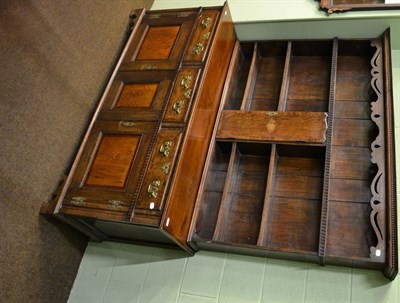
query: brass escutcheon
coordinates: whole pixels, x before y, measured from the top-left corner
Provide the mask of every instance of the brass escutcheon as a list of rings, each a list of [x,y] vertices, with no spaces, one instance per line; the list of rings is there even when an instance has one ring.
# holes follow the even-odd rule
[[[212,20],[210,17],[206,17],[206,18],[202,20],[201,25],[203,28],[208,28]]]
[[[166,163],[164,163],[161,167],[162,172],[166,174],[168,174],[170,168],[170,164],[172,163],[168,162]]]
[[[74,197],[73,196],[70,202],[72,204],[76,205],[80,205],[84,204],[87,199],[86,197],[78,196]]]
[[[197,55],[201,53],[204,49],[204,47],[203,43],[197,43],[193,48],[192,53]]]
[[[148,18],[151,19],[158,19],[162,16],[159,14],[152,14],[151,16],[150,14]]]
[[[167,141],[163,143],[160,148],[159,151],[163,157],[167,157],[169,155],[172,145],[173,142],[171,141]]]
[[[267,110],[266,115],[270,116],[274,116],[278,115],[278,112],[274,111],[268,111]]]
[[[112,209],[116,209],[120,208],[123,203],[122,201],[118,200],[108,200],[107,205],[108,208]]]
[[[157,66],[151,65],[143,65],[141,69],[148,70],[156,70],[157,68]]]
[[[209,32],[203,35],[204,40],[205,39],[208,40],[210,38],[211,32]]]
[[[172,109],[177,113],[175,114],[180,114],[182,110],[183,106],[184,108],[185,101],[183,100],[178,100],[178,101],[174,103]]]
[[[180,84],[180,85],[186,89],[188,89],[190,86],[192,80],[192,76],[188,75],[189,76],[185,76],[182,80]]]
[[[125,127],[131,127],[135,126],[135,123],[130,121],[122,121],[121,124]]]
[[[151,182],[149,186],[148,185],[148,190],[147,190],[149,194],[149,197],[153,198],[157,198],[158,194],[158,191],[161,184],[161,182],[160,180],[156,180],[152,182]]]

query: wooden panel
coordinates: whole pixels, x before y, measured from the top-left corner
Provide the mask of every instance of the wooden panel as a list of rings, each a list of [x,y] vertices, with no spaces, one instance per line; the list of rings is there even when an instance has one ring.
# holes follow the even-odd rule
[[[184,140],[180,158],[177,164],[174,180],[185,180],[185,182],[173,182],[170,192],[170,196],[167,209],[164,213],[162,227],[174,237],[181,245],[187,249],[187,239],[192,215],[201,179],[203,169],[216,117],[218,110],[230,59],[235,43],[235,34],[229,11],[226,4],[221,13],[222,18],[220,20],[216,30],[215,37],[210,50],[210,57],[205,67],[203,75],[204,80],[200,85],[194,106],[193,113],[190,120],[186,136]]]
[[[333,146],[332,150],[331,163],[331,177],[334,178],[350,179],[359,180],[371,180],[371,175],[375,172],[370,169],[371,163],[371,151],[369,148],[347,147]]]
[[[178,33],[180,29],[180,25],[176,25],[172,26],[153,26],[149,28],[139,50],[136,60],[165,60],[169,58],[172,48],[174,45]]]
[[[154,97],[157,89],[160,83],[128,83],[124,84],[120,95],[116,103],[115,107],[120,108],[148,108],[150,107]]]
[[[276,185],[274,195],[278,197],[288,197],[310,199],[321,199],[322,191],[322,177],[300,176],[278,175],[276,179]]]
[[[316,252],[318,248],[320,212],[321,202],[318,200],[313,200],[289,198],[281,198],[275,197],[271,202],[271,207],[269,221],[267,247],[274,250],[293,251],[303,251]]]
[[[370,203],[372,196],[370,188],[371,182],[362,180],[338,179],[332,178],[330,182],[329,200],[337,201],[350,202],[366,203]]]
[[[279,157],[279,164],[277,168],[277,173],[281,175],[307,176],[318,177],[323,177],[323,169],[324,161],[323,159],[313,158],[288,157],[287,157]]]
[[[125,120],[148,121],[155,121],[159,119],[162,113],[163,107],[169,95],[170,86],[175,75],[172,71],[143,71],[139,72],[135,71],[133,72],[119,72],[116,76],[105,99],[104,105],[102,104],[99,118],[103,120]]]
[[[85,183],[86,186],[103,186],[121,188],[125,187],[127,176],[141,138],[140,136],[120,135],[104,135],[101,139],[95,156],[88,173]]]
[[[335,118],[354,119],[366,119],[364,120],[370,119],[371,111],[371,103],[369,102],[345,101],[340,101],[336,100],[335,102],[335,106],[334,110],[335,114]]]
[[[361,56],[346,56],[338,55],[337,72],[336,95],[336,100],[370,101],[371,76],[370,71],[370,62],[371,57]]]
[[[230,169],[228,170],[229,178],[228,184],[225,185],[223,199],[220,210],[215,233],[214,239],[218,241],[224,241],[234,243],[239,243],[256,244],[258,239],[260,225],[267,179],[269,163],[269,155],[259,156],[241,154],[238,148],[231,158]]]
[[[330,57],[320,56],[295,56],[292,58],[290,74],[288,97],[288,105],[287,110],[290,110],[289,100],[323,100],[327,101],[329,93],[330,72],[331,66]]]
[[[218,127],[217,140],[242,141],[282,142],[293,143],[318,143],[322,144],[326,141],[327,113],[311,112],[273,112],[251,111],[232,111],[222,111],[221,120]]]
[[[340,146],[369,147],[376,136],[376,126],[374,122],[370,120],[364,120],[342,119],[335,119],[333,132],[332,143],[333,145]]]
[[[370,206],[365,203],[352,203],[332,202],[331,200],[330,205],[328,225],[327,244],[327,256],[331,256],[352,257],[356,258],[365,257],[369,257],[369,247],[372,243],[372,239],[368,239],[368,235],[372,235],[369,217],[370,211]]]
[[[187,49],[184,56],[183,61],[203,61],[205,58],[209,47],[209,43],[212,39],[216,25],[218,22],[219,14],[219,10],[209,10],[205,9],[205,10],[201,12],[198,18],[197,22],[194,27],[195,29],[193,34],[189,41]]]
[[[191,108],[191,104],[195,94],[197,86],[197,82],[201,72],[200,68],[191,68],[183,67],[178,73],[175,82],[167,107],[165,111],[163,120],[166,122],[175,122],[173,123],[185,122],[187,118]]]

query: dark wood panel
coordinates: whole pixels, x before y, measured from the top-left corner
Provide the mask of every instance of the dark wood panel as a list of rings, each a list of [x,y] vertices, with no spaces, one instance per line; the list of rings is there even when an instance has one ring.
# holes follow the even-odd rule
[[[316,158],[307,158],[283,157],[279,157],[279,163],[277,169],[277,173],[280,175],[308,176],[317,177],[322,177],[323,175],[324,160]]]
[[[371,158],[371,152],[370,148],[348,147],[333,146],[332,150],[331,163],[331,178],[337,178],[359,180],[367,180],[371,181],[371,176],[376,172],[372,169]]]
[[[320,200],[322,195],[322,178],[318,177],[302,176],[278,175],[276,181],[276,186],[274,196],[278,197],[287,198],[292,198],[313,199]]]
[[[120,108],[149,108],[152,102],[156,92],[158,88],[159,83],[128,83],[123,85],[121,92],[117,101],[116,102],[115,107]]]
[[[335,114],[335,118],[352,119],[366,119],[364,120],[370,119],[371,113],[371,103],[369,102],[346,101],[341,101],[337,100],[336,102],[335,100],[335,106],[334,110]]]
[[[222,112],[221,119],[218,127],[218,131],[216,136],[217,140],[260,142],[317,143],[323,144],[325,140],[327,124],[327,114],[316,112],[274,112],[252,111],[239,111],[227,110]]]
[[[324,56],[293,56],[292,58],[289,83],[288,100],[324,100],[328,102],[330,77],[331,63],[330,57]]]
[[[336,146],[343,146],[366,147],[370,147],[373,140],[375,140],[377,133],[377,128],[374,122],[370,120],[364,120],[342,119],[335,119],[333,131],[332,144]]]
[[[289,198],[281,198],[275,197],[271,202],[271,207],[269,221],[267,247],[274,250],[295,251],[303,251],[316,252],[318,248],[319,232],[320,212],[321,202],[317,200],[313,200]]]
[[[369,203],[372,197],[370,186],[371,186],[371,181],[360,180],[342,179],[338,179],[332,178],[330,182],[329,200],[346,202]]]
[[[363,257],[369,257],[369,246],[373,244],[373,239],[368,240],[368,235],[371,234],[371,229],[369,216],[370,212],[370,205],[363,203],[355,203],[335,202],[331,201],[330,203],[327,240],[327,256],[337,256],[358,258]]]

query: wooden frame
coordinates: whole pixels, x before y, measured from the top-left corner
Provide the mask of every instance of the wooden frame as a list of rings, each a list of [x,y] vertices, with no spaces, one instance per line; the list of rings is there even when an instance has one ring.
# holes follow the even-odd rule
[[[351,10],[383,10],[400,9],[400,3],[396,4],[388,4],[384,3],[384,0],[379,0],[359,1],[329,0],[320,0],[320,8],[326,10],[328,14],[339,12],[345,12]]]

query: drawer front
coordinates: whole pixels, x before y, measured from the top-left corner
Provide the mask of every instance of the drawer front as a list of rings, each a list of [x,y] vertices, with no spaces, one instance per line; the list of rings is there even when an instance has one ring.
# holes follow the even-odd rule
[[[195,30],[190,40],[186,51],[184,57],[183,61],[192,61],[199,62],[204,61],[209,47],[210,42],[212,39],[218,19],[219,15],[219,10],[206,10],[201,13],[198,19],[195,26]]]
[[[96,123],[89,137],[67,193],[63,203],[63,207],[75,207],[90,209],[96,209],[106,211],[112,211],[127,212],[130,206],[135,190],[138,185],[140,174],[144,169],[145,162],[152,139],[156,132],[157,123],[124,121],[114,122],[101,121]]]
[[[164,129],[159,132],[156,145],[153,150],[150,162],[143,182],[135,209],[144,209],[156,211],[162,209],[171,176],[172,175],[175,162],[179,149],[180,142],[181,140],[182,130],[170,129]]]
[[[129,41],[130,45],[125,55],[121,66],[121,70],[141,70],[168,69],[172,70],[177,68],[182,54],[188,42],[192,29],[194,23],[198,15],[198,10],[186,10],[188,11],[158,12],[148,12],[144,17],[141,24],[133,34],[134,36]]]
[[[178,123],[182,122],[186,122],[191,105],[196,89],[197,83],[200,73],[200,68],[182,68],[179,72],[176,79],[171,96],[170,98],[165,112],[163,122],[174,122]]]
[[[163,106],[167,99],[171,84],[174,76],[173,72],[166,71],[154,72],[142,72],[119,72],[112,84],[101,109],[99,118],[105,120],[117,120],[126,119],[138,121],[155,121],[160,119]]]

